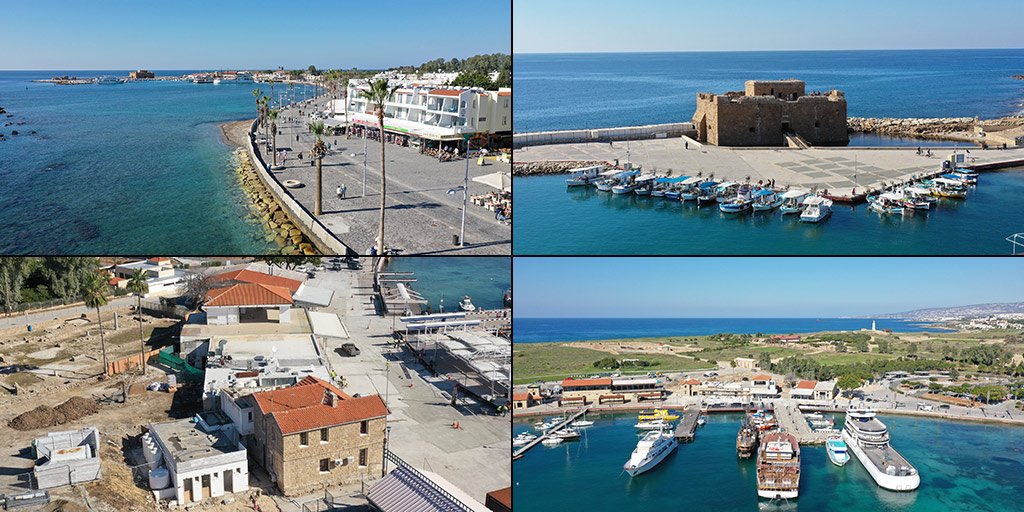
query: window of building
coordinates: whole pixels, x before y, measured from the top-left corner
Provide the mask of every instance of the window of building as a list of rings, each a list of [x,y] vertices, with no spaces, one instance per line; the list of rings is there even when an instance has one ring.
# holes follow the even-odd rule
[[[252,411],[248,412],[248,421],[252,421],[252,412],[250,412]]]
[[[321,459],[319,462],[319,469],[321,473],[324,473],[329,471],[330,467],[330,459],[324,458],[326,459]]]
[[[365,448],[361,448],[359,454],[359,466],[362,467],[366,467],[367,465],[367,449]]]
[[[327,428],[322,428],[320,431],[320,438],[321,442],[328,442],[329,440],[329,429]]]
[[[302,432],[304,433],[300,433],[300,446],[308,446],[308,432]]]
[[[487,118],[485,117],[480,117],[479,120],[481,122],[485,122]]]
[[[508,124],[507,121],[507,116],[503,116],[502,120],[502,124],[503,126]]]
[[[368,420],[362,420],[360,424],[360,434],[364,434],[362,435],[368,434]]]

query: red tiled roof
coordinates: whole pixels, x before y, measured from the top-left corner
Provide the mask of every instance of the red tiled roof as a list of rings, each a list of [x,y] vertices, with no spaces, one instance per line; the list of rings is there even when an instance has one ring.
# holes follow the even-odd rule
[[[168,261],[170,261],[169,258],[163,257],[154,257],[152,258],[148,258],[147,261],[151,263],[158,263]]]
[[[110,279],[109,284],[113,286],[121,282],[127,280],[124,278],[118,277],[114,277]]]
[[[268,305],[285,305],[293,303],[289,290],[283,287],[260,284],[244,283],[220,288],[216,288],[209,291],[205,305],[210,306],[245,306]]]
[[[689,380],[682,381],[681,384],[686,385],[698,385],[700,384],[699,380],[695,379],[687,379]]]
[[[215,281],[238,281],[248,283],[260,284],[283,287],[288,289],[291,293],[295,293],[303,283],[300,281],[279,276],[274,276],[246,269],[233,271],[215,275],[211,279]]]
[[[562,383],[562,387],[565,388],[588,386],[609,386],[613,383],[611,379],[565,379]]]
[[[513,394],[512,400],[515,401],[526,401],[530,398],[530,394],[528,393],[522,392],[524,393],[517,393]]]
[[[456,97],[461,95],[463,91],[459,90],[443,89],[434,89],[428,92],[429,95],[454,96]]]
[[[509,91],[502,91],[498,93],[498,96],[510,96],[513,94]]]
[[[771,380],[772,378],[771,376],[764,374],[758,374],[760,375],[756,375],[751,379],[755,381],[766,380]]]
[[[308,376],[294,386],[276,390],[256,393],[252,395],[261,413],[270,416],[277,422],[283,435],[286,435],[386,416],[389,412],[379,395],[373,395],[356,398],[351,397],[329,383],[314,377]],[[335,406],[327,405],[326,396],[327,391],[333,392],[338,398]]]
[[[799,381],[795,387],[795,389],[808,389],[813,390],[818,382],[816,381],[801,380],[803,381]]]

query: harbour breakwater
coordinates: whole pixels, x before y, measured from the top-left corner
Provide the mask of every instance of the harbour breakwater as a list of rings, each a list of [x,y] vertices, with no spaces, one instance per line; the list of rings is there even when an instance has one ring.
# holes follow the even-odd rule
[[[517,163],[513,163],[512,172],[514,176],[549,175],[566,173],[571,170],[586,167],[600,165],[609,165],[607,161],[591,160],[567,160],[563,161],[546,161]]]
[[[848,130],[852,133],[864,133],[898,137],[976,142],[982,141],[977,132],[992,129],[1002,129],[1007,127],[1024,126],[1024,116],[983,120],[966,117],[944,118],[868,118],[852,117],[848,118]]]
[[[314,255],[319,253],[314,246],[288,215],[260,179],[255,168],[243,148],[235,149],[234,155],[238,162],[235,171],[241,187],[249,200],[252,214],[262,225],[267,233],[266,241],[275,243],[281,253],[285,255]]]

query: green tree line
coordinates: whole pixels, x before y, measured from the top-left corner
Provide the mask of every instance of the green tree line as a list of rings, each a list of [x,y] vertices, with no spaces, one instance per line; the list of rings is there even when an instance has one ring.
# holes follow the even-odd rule
[[[78,301],[99,265],[97,258],[79,257],[0,257],[0,305],[7,314],[14,311],[17,305],[58,299],[66,303]]]

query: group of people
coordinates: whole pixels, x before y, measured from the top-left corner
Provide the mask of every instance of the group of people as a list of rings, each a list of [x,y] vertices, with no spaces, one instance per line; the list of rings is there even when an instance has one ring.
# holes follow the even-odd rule
[[[511,222],[512,216],[512,201],[511,194],[507,193],[490,192],[485,194],[471,196],[471,201],[475,204],[489,209],[495,212],[495,218],[502,222]]]
[[[437,157],[439,161],[444,162],[453,161],[460,158],[460,151],[458,147],[443,147],[439,148],[428,148],[424,149],[423,153],[432,156]]]
[[[375,141],[380,141],[380,129],[368,129],[365,127],[357,125],[353,125],[348,127],[347,137],[361,138],[365,136],[368,140]],[[409,147],[409,137],[405,135],[389,133],[385,132],[385,136],[384,141],[387,143],[405,147]]]

